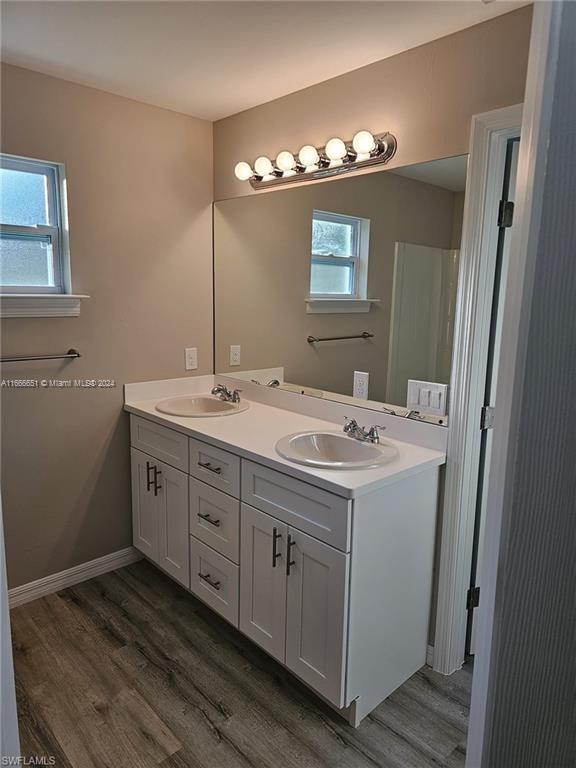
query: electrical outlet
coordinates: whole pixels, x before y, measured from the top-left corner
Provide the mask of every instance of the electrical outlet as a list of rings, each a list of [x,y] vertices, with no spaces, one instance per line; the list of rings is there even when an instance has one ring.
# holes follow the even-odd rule
[[[198,359],[197,348],[185,348],[185,370],[194,370],[198,368]]]
[[[241,362],[241,345],[230,345],[230,360],[229,362],[230,366],[239,366]]]
[[[354,371],[353,390],[353,397],[366,400],[368,399],[369,379],[369,372]]]

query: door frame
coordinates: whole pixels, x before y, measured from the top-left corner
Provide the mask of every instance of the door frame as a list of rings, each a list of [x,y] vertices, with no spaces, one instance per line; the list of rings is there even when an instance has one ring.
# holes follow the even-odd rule
[[[498,208],[501,196],[507,140],[519,135],[522,121],[522,104],[475,115],[472,119],[469,160],[466,186],[451,378],[450,385],[449,426],[439,567],[438,597],[433,658],[433,669],[447,675],[461,668],[465,657],[467,618],[467,593],[470,586],[481,439],[480,416],[484,400],[498,232]]]

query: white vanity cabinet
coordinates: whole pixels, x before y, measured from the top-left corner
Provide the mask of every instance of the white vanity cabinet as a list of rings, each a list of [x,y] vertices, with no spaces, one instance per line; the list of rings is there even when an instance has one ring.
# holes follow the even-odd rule
[[[346,638],[348,572],[349,556],[243,503],[241,522],[240,597],[240,629],[258,644],[339,708],[343,706]]]
[[[351,498],[317,487],[314,475],[301,479],[243,457],[134,414],[131,415],[134,546],[296,675],[355,725],[425,663],[430,607],[438,483],[438,464],[418,469]]]
[[[175,579],[187,587],[189,586],[188,526],[188,475],[143,453],[137,449],[131,448],[132,488],[133,542],[138,549]]]

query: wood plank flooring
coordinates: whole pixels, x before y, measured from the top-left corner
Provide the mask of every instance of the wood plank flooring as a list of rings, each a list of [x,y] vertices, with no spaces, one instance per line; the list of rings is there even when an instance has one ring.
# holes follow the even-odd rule
[[[206,607],[144,560],[15,609],[11,612],[22,750],[27,757],[54,757],[56,768],[372,768],[463,768],[471,679],[470,667],[446,678],[424,667],[365,719],[356,731],[281,667]]]

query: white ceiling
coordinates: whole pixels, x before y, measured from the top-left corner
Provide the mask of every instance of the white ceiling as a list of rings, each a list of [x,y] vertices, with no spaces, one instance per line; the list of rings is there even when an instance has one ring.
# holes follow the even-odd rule
[[[21,2],[10,0],[1,3],[1,42],[4,61],[145,102],[214,121],[478,23],[526,4],[525,0],[484,2],[478,0],[406,2],[398,1],[284,2],[280,0],[264,1],[163,2],[132,0],[117,2],[72,1],[68,2]]]

